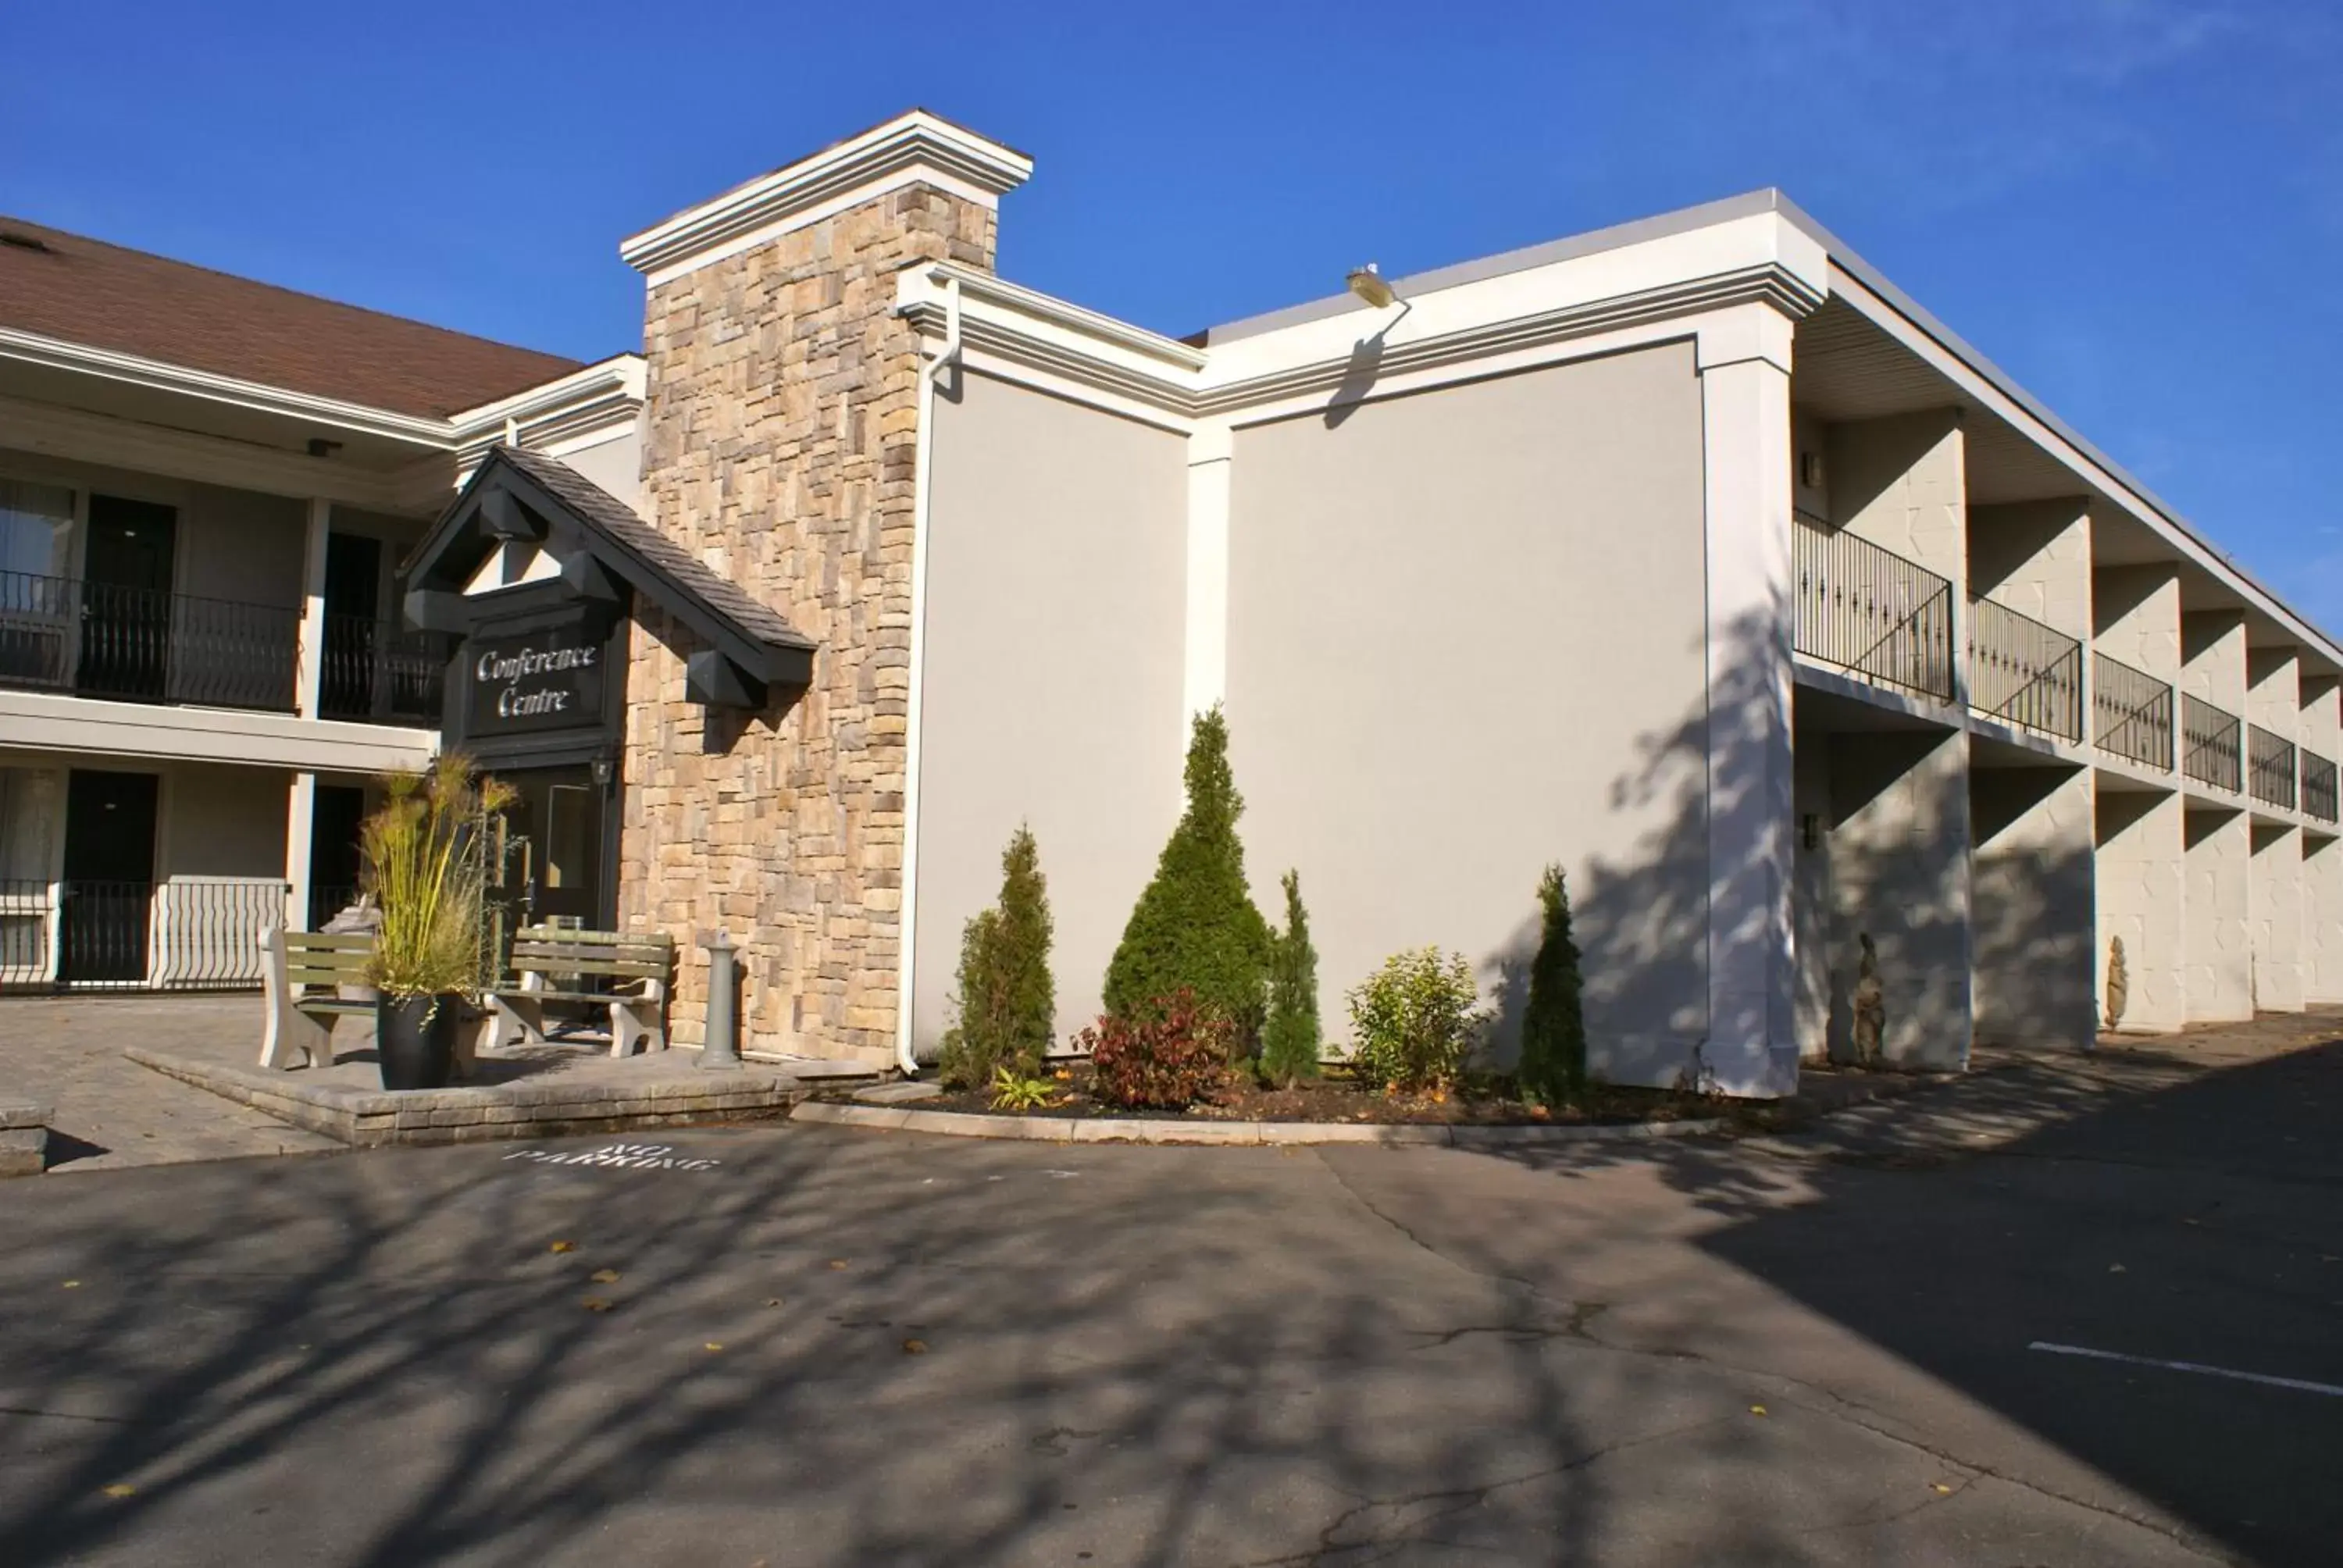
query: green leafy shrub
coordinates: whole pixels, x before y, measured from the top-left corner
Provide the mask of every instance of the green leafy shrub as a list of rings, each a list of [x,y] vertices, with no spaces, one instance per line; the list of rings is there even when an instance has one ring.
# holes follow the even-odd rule
[[[1322,1033],[1317,1000],[1317,957],[1309,934],[1306,911],[1302,901],[1297,871],[1289,869],[1282,880],[1286,900],[1285,928],[1273,936],[1267,1019],[1263,1028],[1261,1071],[1264,1081],[1286,1087],[1318,1073]]]
[[[1235,823],[1243,808],[1228,763],[1226,721],[1218,707],[1194,719],[1185,766],[1186,809],[1160,857],[1158,869],[1132,911],[1104,980],[1103,999],[1108,1014],[1128,1020],[1141,1018],[1161,1000],[1184,990],[1233,1023],[1232,1045],[1247,1049],[1261,1027],[1271,940],[1268,925],[1251,900]]]
[[[978,1089],[990,1085],[997,1070],[1007,1068],[1019,1079],[1038,1078],[1054,1033],[1054,988],[1049,962],[1053,927],[1035,840],[1028,829],[1021,825],[1002,854],[1002,888],[997,906],[980,912],[966,924],[956,984],[959,1020],[944,1038],[940,1063],[944,1081],[957,1088]]]
[[[1043,1108],[1051,1103],[1057,1086],[1048,1078],[1021,1076],[1007,1065],[994,1069],[990,1091],[990,1104],[995,1111],[1023,1111]]]
[[[483,848],[488,817],[508,807],[516,795],[510,785],[476,775],[469,759],[458,750],[438,756],[427,773],[397,772],[384,776],[385,800],[361,826],[362,879],[382,910],[382,925],[366,969],[367,982],[391,996],[477,994],[493,983],[496,959],[483,911],[487,879]]]
[[[1225,1014],[1202,1001],[1192,991],[1183,990],[1151,1000],[1134,1016],[1109,1014],[1077,1037],[1076,1046],[1089,1050],[1092,1066],[1092,1093],[1102,1101],[1123,1108],[1179,1110],[1212,1097],[1226,1081],[1235,1029]]]
[[[1558,865],[1546,867],[1537,890],[1541,908],[1541,940],[1531,967],[1517,1075],[1524,1097],[1542,1103],[1559,1104],[1584,1087],[1586,1070],[1586,1037],[1584,1018],[1579,952],[1573,936],[1572,917],[1564,874]]]
[[[1376,973],[1347,993],[1353,1034],[1353,1066],[1364,1082],[1406,1091],[1442,1089],[1456,1082],[1487,1020],[1476,1009],[1477,989],[1469,964],[1462,955],[1443,955],[1436,946],[1392,955]]]

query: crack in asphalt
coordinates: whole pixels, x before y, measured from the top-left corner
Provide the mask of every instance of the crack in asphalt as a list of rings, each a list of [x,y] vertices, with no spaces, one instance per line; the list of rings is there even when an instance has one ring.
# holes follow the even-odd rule
[[[1609,1303],[1566,1302],[1550,1295],[1529,1279],[1498,1271],[1479,1269],[1441,1250],[1363,1194],[1321,1151],[1312,1151],[1336,1184],[1370,1215],[1438,1261],[1470,1277],[1515,1288],[1538,1302],[1566,1310],[1564,1325],[1471,1325],[1450,1331],[1410,1331],[1436,1336],[1421,1348],[1432,1348],[1478,1333],[1513,1337],[1520,1342],[1570,1340],[1599,1352],[1638,1358],[1694,1362],[1715,1371],[1772,1382],[1807,1392],[1827,1402],[1827,1408],[1801,1403],[1790,1407],[1840,1422],[1975,1475],[1987,1476],[2052,1503],[2083,1510],[2152,1533],[2214,1563],[2228,1562],[2205,1541],[2175,1525],[2064,1493],[1933,1445],[1918,1437],[1880,1424],[1894,1418],[1825,1384],[1776,1370],[1745,1367],[1694,1351],[1621,1345],[1596,1338],[1587,1327]],[[1474,1490],[1481,1499],[1496,1490],[1578,1467],[1574,1463]],[[1316,1561],[1321,1553],[1271,1562]],[[1949,1501],[1936,1495],[1923,1503]]]
[[[1373,1553],[1379,1555],[1353,1557],[1357,1563],[1371,1563],[1403,1546],[1424,1543],[1423,1530],[1486,1503],[1494,1494],[1580,1471],[1611,1455],[1725,1424],[1734,1418],[1723,1415],[1693,1422],[1605,1444],[1558,1463],[1473,1486],[1452,1488],[1386,1498],[1361,1498],[1321,1530],[1317,1545],[1303,1551],[1243,1563],[1237,1568],[1274,1568],[1322,1563],[1329,1554]],[[1335,1540],[1353,1521],[1380,1510],[1397,1513],[1432,1507],[1430,1514],[1400,1521],[1355,1541]]]

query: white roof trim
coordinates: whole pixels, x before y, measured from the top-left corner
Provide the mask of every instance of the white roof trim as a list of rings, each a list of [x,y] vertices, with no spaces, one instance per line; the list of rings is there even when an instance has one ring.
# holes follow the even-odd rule
[[[543,451],[558,446],[567,450],[633,427],[647,399],[647,365],[642,356],[629,352],[617,355],[538,386],[454,415],[449,424],[449,444],[458,448],[460,467],[475,467],[489,447],[512,437],[518,445]]]
[[[619,256],[655,285],[900,186],[920,182],[933,184],[987,206],[1030,177],[1033,165],[1028,156],[922,110],[914,110],[692,207],[620,242]]]
[[[444,447],[450,444],[450,425],[444,419],[407,415],[8,328],[0,328],[0,357],[295,418],[423,447]]]

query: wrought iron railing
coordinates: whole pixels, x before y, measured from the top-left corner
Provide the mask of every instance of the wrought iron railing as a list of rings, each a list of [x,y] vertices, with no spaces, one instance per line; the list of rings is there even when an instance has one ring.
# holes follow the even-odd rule
[[[81,880],[0,882],[0,984],[83,990],[231,990],[258,986],[263,976],[256,936],[262,926],[285,920],[288,886],[271,879],[184,878],[159,883]]]
[[[2336,761],[2305,749],[2300,754],[2301,809],[2307,816],[2333,824],[2338,820],[2338,773]]]
[[[2248,725],[2247,784],[2251,798],[2291,811],[2297,803],[2297,749],[2294,743],[2258,726]]]
[[[2224,790],[2237,793],[2242,786],[2241,722],[2237,716],[2192,695],[2183,695],[2181,706],[2182,771],[2187,777]]]
[[[300,613],[296,609],[17,572],[0,572],[0,685],[130,700],[288,711],[294,708]]]
[[[324,619],[318,709],[325,718],[437,726],[441,712],[441,696],[450,645],[441,635],[407,630],[397,622],[361,616],[327,615]]]
[[[2092,669],[2092,698],[2095,742],[2101,750],[2167,773],[2174,769],[2175,691],[2169,684],[2095,650]]]
[[[1950,702],[1954,694],[1951,584],[1946,578],[1855,535],[1800,517],[1795,530],[1794,564],[1795,586],[1795,646],[1798,651],[1875,683]]]
[[[1972,598],[1969,602],[1969,705],[1975,712],[2014,725],[2078,743],[2082,738],[2082,643],[2077,638],[1989,598]]]

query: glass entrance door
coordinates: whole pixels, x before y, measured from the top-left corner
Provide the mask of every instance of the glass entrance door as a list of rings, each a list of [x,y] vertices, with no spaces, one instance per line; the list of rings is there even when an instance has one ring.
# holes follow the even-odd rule
[[[604,906],[604,789],[586,766],[499,772],[518,796],[506,814],[507,834],[516,842],[508,858],[506,891],[521,923],[537,923],[556,918],[599,930],[610,918]]]

